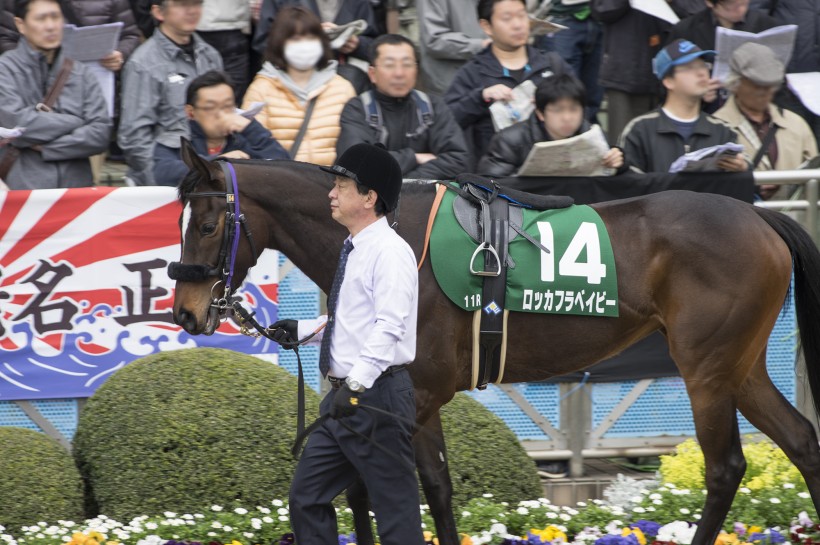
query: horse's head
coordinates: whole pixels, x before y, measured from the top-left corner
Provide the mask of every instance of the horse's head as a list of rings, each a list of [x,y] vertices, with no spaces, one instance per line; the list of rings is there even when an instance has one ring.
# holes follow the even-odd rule
[[[241,285],[248,271],[256,262],[257,252],[249,227],[245,222],[244,211],[248,208],[237,195],[233,165],[222,162],[210,162],[199,157],[190,142],[183,138],[181,146],[181,156],[190,171],[178,188],[180,200],[184,208],[179,221],[181,233],[181,261],[169,265],[169,276],[177,281],[173,309],[174,321],[191,334],[213,334],[221,318],[228,313],[234,290]],[[237,210],[237,199],[241,208]]]

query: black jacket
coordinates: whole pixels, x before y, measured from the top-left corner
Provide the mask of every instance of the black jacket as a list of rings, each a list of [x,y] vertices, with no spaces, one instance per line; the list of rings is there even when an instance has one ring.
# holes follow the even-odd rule
[[[670,31],[667,43],[679,39],[686,39],[692,42],[704,50],[715,50],[716,30],[718,23],[710,9],[707,8],[678,22]],[[757,33],[779,25],[775,20],[764,13],[749,9],[744,21],[734,24],[733,30]]]
[[[668,172],[670,167],[675,160],[686,153],[713,146],[737,141],[737,136],[728,123],[705,113],[701,113],[693,133],[688,142],[684,142],[672,121],[659,109],[634,119],[629,123],[620,137],[618,145],[623,149],[625,161],[634,169],[644,172]]]
[[[492,52],[492,46],[488,46],[465,65],[458,70],[445,96],[445,100],[459,125],[466,131],[467,143],[476,159],[483,156],[495,132],[493,126],[489,108],[490,104],[482,98],[483,89],[499,84],[503,84],[512,88],[526,80],[531,80],[537,85],[545,78],[553,74],[571,73],[571,69],[567,63],[557,55],[545,54],[531,46],[527,46],[530,70],[518,81],[510,75],[505,75],[505,70]]]
[[[128,0],[59,0],[66,22],[79,26],[88,26],[118,22],[122,22],[123,26],[117,48],[123,55],[126,60],[140,43],[140,32],[136,26],[130,5]],[[14,23],[14,0],[2,0],[2,11],[0,11],[0,53],[10,50],[15,48],[19,39],[19,34]]]
[[[333,22],[340,25],[352,22],[361,19],[366,21],[368,25],[363,34],[359,36],[359,46],[349,55],[369,62],[369,46],[377,35],[377,26],[374,14],[369,0],[341,0],[340,8]],[[260,16],[252,41],[252,46],[260,55],[264,53],[269,32],[278,11],[286,6],[297,5],[303,6],[311,11],[319,17],[319,10],[316,0],[264,0],[261,7]]]
[[[448,180],[468,170],[468,152],[462,134],[451,113],[442,100],[431,96],[432,114],[432,125],[419,135],[411,137],[407,134],[414,134],[419,126],[416,104],[412,97],[395,98],[384,95],[374,89],[373,96],[381,108],[383,123],[388,135],[386,146],[401,167],[403,178],[439,180]],[[354,144],[364,142],[374,144],[379,142],[379,130],[368,123],[363,102],[359,96],[346,103],[341,115],[341,132],[337,141],[336,149],[339,156]],[[415,153],[432,153],[438,158],[421,165],[415,160]]]
[[[820,71],[820,8],[816,0],[751,0],[750,12],[759,9],[771,15],[780,25],[791,24],[798,25],[797,35],[792,56],[786,73],[796,73]]]
[[[254,119],[242,132],[227,136],[225,147],[220,154],[238,150],[244,151],[252,159],[281,160],[291,159],[288,153],[270,133],[270,132]],[[177,186],[189,171],[188,167],[182,161],[179,148],[172,148],[156,142],[154,149],[154,178],[157,185]],[[207,139],[201,127],[197,122],[193,120],[189,122],[191,131],[191,142],[197,154],[210,160],[217,158],[208,156]]]

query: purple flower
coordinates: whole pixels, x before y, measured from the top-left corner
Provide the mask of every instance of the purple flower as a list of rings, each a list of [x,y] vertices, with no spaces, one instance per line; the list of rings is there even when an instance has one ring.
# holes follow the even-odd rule
[[[279,541],[279,545],[293,545],[295,542],[295,537],[293,533],[287,533],[282,536]]]
[[[624,537],[617,535],[608,534],[594,541],[594,545],[639,545],[639,542],[636,536],[633,534]]]
[[[641,519],[630,525],[629,528],[634,529],[636,528],[641,530],[641,531],[648,539],[657,536],[661,524],[651,521]]]
[[[785,537],[774,529],[770,529],[769,534],[763,533],[754,533],[749,536],[749,542],[761,541],[764,543],[771,544],[771,545],[783,543],[786,541]]]
[[[341,545],[347,545],[351,543],[356,543],[356,533],[352,533],[348,535],[339,535],[338,540],[338,544]]]

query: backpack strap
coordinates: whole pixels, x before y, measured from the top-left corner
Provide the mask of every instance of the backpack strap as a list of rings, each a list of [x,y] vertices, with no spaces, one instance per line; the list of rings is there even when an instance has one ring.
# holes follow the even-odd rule
[[[372,91],[366,91],[359,96],[363,104],[364,108],[365,119],[369,126],[376,131],[380,143],[386,146],[388,138],[388,133],[384,125],[381,109],[374,97]]]
[[[434,114],[430,97],[426,93],[414,89],[411,92],[411,96],[414,102],[418,119],[418,125],[415,131],[406,133],[407,138],[416,138],[422,135],[427,129],[433,125],[434,121]]]

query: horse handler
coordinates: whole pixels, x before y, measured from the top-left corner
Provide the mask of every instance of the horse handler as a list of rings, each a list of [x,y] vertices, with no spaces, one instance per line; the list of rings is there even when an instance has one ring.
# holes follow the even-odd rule
[[[415,359],[418,297],[417,265],[412,249],[389,225],[384,214],[397,208],[402,181],[399,163],[382,147],[362,143],[352,146],[330,167],[320,167],[336,176],[329,198],[332,218],[349,230],[328,298],[328,315],[314,320],[280,320],[273,325],[278,342],[304,338],[326,322],[326,327],[313,339],[322,343],[318,365],[333,387],[320,404],[320,415],[330,415],[309,437],[293,478],[290,494],[291,522],[298,545],[325,545],[338,542],[337,522],[332,500],[350,486],[359,475],[364,479],[382,545],[423,545],[418,489],[411,436],[416,414],[413,384],[406,366]]]

